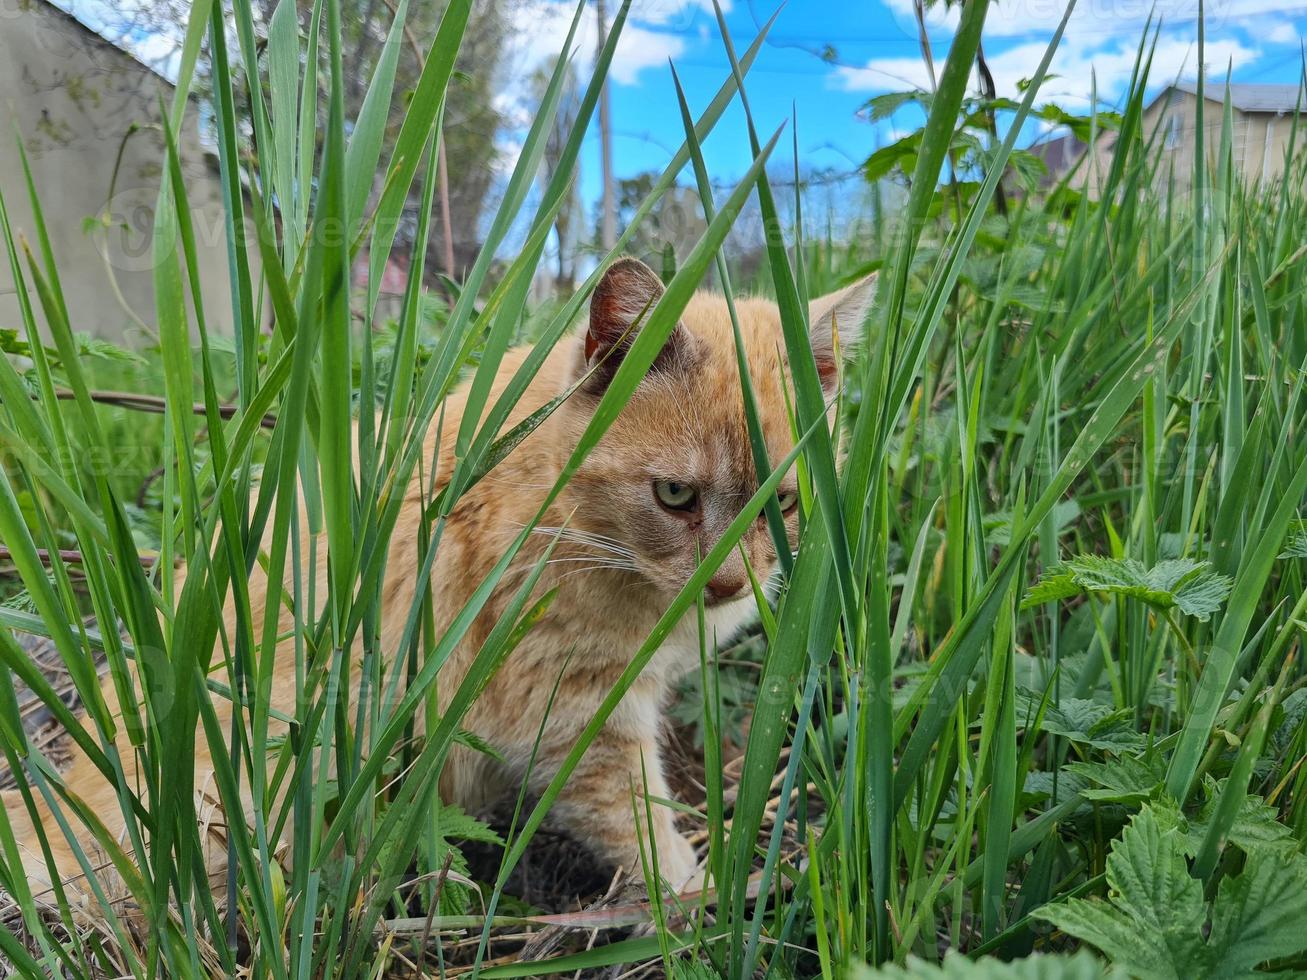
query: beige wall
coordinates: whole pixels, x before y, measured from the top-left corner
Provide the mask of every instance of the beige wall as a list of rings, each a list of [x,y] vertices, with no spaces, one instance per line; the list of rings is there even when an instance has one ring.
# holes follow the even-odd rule
[[[25,140],[75,330],[130,344],[148,343],[155,320],[150,255],[153,205],[159,186],[165,144],[157,126],[159,98],[170,101],[173,88],[148,69],[43,0],[0,0],[0,181],[15,232],[34,240],[33,222],[13,134],[16,128]],[[197,109],[192,104],[179,142],[197,242],[207,321],[213,330],[230,333],[231,320],[221,188],[216,168],[202,151],[197,133]],[[7,260],[0,254],[0,328],[20,326],[19,309]],[[121,146],[123,151],[114,197],[109,198],[114,165]],[[95,217],[108,220],[89,234],[85,227]],[[122,144],[133,125],[140,129]]]
[[[1170,174],[1174,174],[1176,190],[1183,192],[1190,187],[1197,125],[1197,98],[1189,93],[1174,90],[1155,99],[1144,112],[1143,129],[1146,140],[1157,131],[1155,146],[1158,157],[1156,180],[1159,191],[1164,191]],[[1292,114],[1248,113],[1232,108],[1232,148],[1235,165],[1249,181],[1277,180],[1283,175],[1285,154],[1293,124]],[[1111,167],[1116,134],[1109,134],[1098,140],[1082,167],[1079,182],[1095,194]],[[1203,119],[1208,166],[1215,160],[1220,149],[1224,110],[1222,102],[1207,99]],[[1299,121],[1299,143],[1307,143],[1307,118]]]

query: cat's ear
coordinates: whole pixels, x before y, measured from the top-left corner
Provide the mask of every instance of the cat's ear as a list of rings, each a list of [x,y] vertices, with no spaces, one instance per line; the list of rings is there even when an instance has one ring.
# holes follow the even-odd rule
[[[860,344],[866,320],[875,296],[878,273],[874,272],[837,291],[811,301],[809,309],[809,326],[812,349],[823,387],[828,394],[833,393],[839,378],[841,353],[846,353]]]
[[[588,328],[583,343],[583,371],[594,371],[586,387],[601,390],[607,385],[664,291],[662,280],[646,265],[637,259],[626,257],[618,260],[604,273],[591,297]],[[689,337],[684,327],[677,323],[651,369],[667,368],[683,359],[689,348]]]

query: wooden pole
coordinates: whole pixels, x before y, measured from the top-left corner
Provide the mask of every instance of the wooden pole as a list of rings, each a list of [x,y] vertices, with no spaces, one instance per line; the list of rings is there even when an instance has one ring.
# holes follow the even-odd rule
[[[606,77],[600,93],[599,110],[602,184],[601,219],[601,244],[605,250],[611,249],[616,241],[616,207],[612,157],[611,118],[608,81]],[[598,28],[597,55],[603,52],[606,33],[606,13],[604,0],[596,0]]]

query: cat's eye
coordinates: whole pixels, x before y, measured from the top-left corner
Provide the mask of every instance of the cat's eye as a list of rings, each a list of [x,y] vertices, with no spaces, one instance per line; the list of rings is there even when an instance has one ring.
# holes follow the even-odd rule
[[[790,491],[778,493],[777,501],[780,508],[783,513],[788,513],[794,509],[798,502],[798,496],[797,491]]]
[[[694,509],[697,502],[697,491],[691,486],[687,484],[669,480],[663,480],[654,482],[654,493],[660,504],[669,509],[680,511],[688,511]]]

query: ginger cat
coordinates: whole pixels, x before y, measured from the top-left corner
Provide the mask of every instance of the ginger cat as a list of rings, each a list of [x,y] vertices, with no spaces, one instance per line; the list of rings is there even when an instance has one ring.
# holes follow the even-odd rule
[[[531,774],[533,792],[543,788],[666,607],[758,486],[744,416],[731,323],[723,297],[703,292],[694,296],[650,372],[543,521],[458,649],[444,665],[439,685],[441,710],[490,630],[537,559],[552,542],[557,546],[537,588],[559,588],[554,604],[502,667],[462,723],[501,752],[505,762],[456,746],[439,780],[440,798],[479,813],[520,788],[554,682],[567,661]],[[663,292],[659,278],[639,261],[623,258],[606,271],[592,298],[587,331],[557,344],[507,423],[511,427],[599,364],[598,372],[460,501],[448,522],[430,580],[438,632],[448,625],[515,535],[534,515],[588,421],[642,314]],[[670,799],[661,764],[659,738],[663,707],[674,681],[700,666],[697,618],[692,612],[669,636],[585,756],[553,810],[551,817],[592,849],[598,860],[640,875],[640,834],[651,835],[662,876],[675,888],[697,882],[697,858],[665,805],[652,804],[652,828],[640,828],[632,818],[631,789]],[[738,302],[739,320],[770,458],[781,460],[793,446],[783,386],[788,383],[779,312],[769,300],[747,299]],[[415,485],[389,545],[380,650],[393,655],[414,597],[422,503]],[[847,347],[855,340],[874,293],[874,275],[810,304],[812,347],[823,384],[832,396],[839,376],[834,327]],[[708,634],[722,642],[757,614],[744,563],[737,548],[712,578],[705,591]],[[126,845],[117,799],[99,771],[80,754],[64,778]],[[466,393],[458,390],[446,401],[443,445],[428,435],[425,471],[448,474]],[[49,874],[18,794],[5,794],[31,880],[48,882]],[[757,576],[769,576],[777,566],[773,541],[762,517],[740,541]],[[271,694],[275,711],[294,713],[294,657],[288,653],[279,660]],[[212,814],[217,797],[206,742],[201,732],[196,745],[196,786]],[[61,877],[81,872],[54,820],[41,813]],[[791,470],[778,491],[792,546],[798,527],[796,476]],[[256,637],[263,625],[265,584],[257,565],[249,581]],[[496,398],[526,356],[520,349],[505,356],[492,396]],[[226,853],[219,826],[208,830],[210,869],[218,874]],[[318,593],[326,594],[326,541],[318,548]],[[123,736],[120,751],[129,768],[134,755]],[[231,705],[213,699],[225,726]],[[105,683],[106,698],[114,709],[113,685]],[[293,624],[283,607],[283,634]]]

